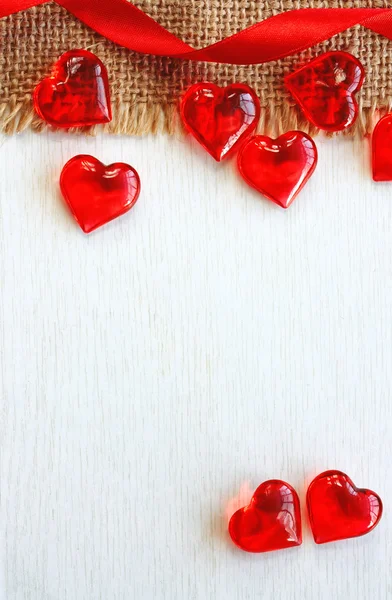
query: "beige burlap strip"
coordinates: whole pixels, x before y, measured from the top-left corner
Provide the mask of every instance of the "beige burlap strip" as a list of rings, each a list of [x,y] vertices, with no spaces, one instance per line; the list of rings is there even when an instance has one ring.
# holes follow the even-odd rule
[[[30,126],[40,132],[46,125],[35,115],[32,104],[32,92],[38,81],[49,73],[53,64],[62,53],[70,49],[87,48],[97,54],[107,66],[110,78],[114,118],[104,129],[110,133],[138,135],[163,131],[173,133],[179,130],[178,103],[181,93],[192,83],[205,80],[225,85],[231,82],[246,82],[257,90],[263,110],[259,130],[273,135],[294,127],[315,133],[283,88],[283,76],[301,62],[326,50],[342,49],[351,52],[361,60],[366,70],[366,82],[359,97],[360,116],[353,131],[363,134],[371,130],[375,114],[389,110],[392,104],[392,42],[358,26],[301,55],[267,64],[248,67],[199,63],[137,54],[116,46],[93,32],[53,2],[0,20],[0,128],[7,133],[19,132]],[[271,15],[287,10],[310,7],[388,7],[389,2],[382,0],[328,0],[137,0],[135,4],[168,29],[193,46],[200,47],[217,41]]]

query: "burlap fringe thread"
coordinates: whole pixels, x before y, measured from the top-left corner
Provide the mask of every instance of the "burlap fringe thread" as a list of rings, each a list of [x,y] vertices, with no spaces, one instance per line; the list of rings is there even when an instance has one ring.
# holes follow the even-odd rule
[[[96,134],[99,130],[114,134],[143,135],[150,132],[155,134],[162,132],[173,134],[179,129],[177,110],[172,106],[163,107],[159,105],[154,105],[149,103],[130,105],[126,103],[117,102],[113,107],[113,121],[106,125],[82,128],[71,128],[66,130],[71,133],[87,133],[91,135]],[[12,97],[9,102],[0,104],[0,130],[9,135],[20,133],[28,128],[39,133],[46,129],[56,130],[40,119],[34,110],[32,102],[29,98],[22,102],[18,102]]]
[[[113,105],[113,121],[106,125],[82,128],[73,128],[66,130],[71,133],[94,135],[99,131],[113,134],[141,136],[151,133],[153,134],[164,133],[171,135],[179,135],[183,133],[183,129],[177,104],[164,106],[147,102],[133,105],[118,102]],[[304,119],[298,107],[291,105],[288,102],[271,110],[262,109],[260,121],[257,129],[258,133],[277,136],[289,130],[300,130],[315,136],[320,131]],[[12,99],[9,103],[0,104],[0,130],[7,135],[19,133],[29,128],[38,133],[48,129],[55,130],[39,118],[34,109],[30,98],[20,103]],[[376,107],[366,107],[360,106],[359,115],[355,124],[345,134],[354,136],[359,135],[363,136],[371,134],[375,124],[382,115],[392,110],[392,105],[381,110]]]

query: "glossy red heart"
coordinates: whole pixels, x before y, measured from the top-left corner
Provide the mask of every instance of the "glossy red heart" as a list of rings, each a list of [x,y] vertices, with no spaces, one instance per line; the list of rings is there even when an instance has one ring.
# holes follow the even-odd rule
[[[388,114],[377,123],[374,129],[372,139],[372,157],[373,179],[376,181],[392,181],[392,114]]]
[[[360,536],[369,533],[378,523],[381,518],[383,509],[382,502],[379,496],[370,490],[357,488],[348,476],[340,471],[332,470],[318,475],[309,486],[307,494],[307,505],[310,522],[315,542],[319,544]]]
[[[34,96],[34,102],[35,110],[41,118],[51,125],[64,128],[86,126],[110,122],[112,118],[108,78],[106,68],[97,56],[85,50],[74,50],[64,53],[54,66],[51,76],[41,81],[35,89]]]
[[[244,145],[238,157],[238,164],[240,172],[245,181],[275,203],[287,209],[309,179],[316,168],[318,156],[316,146],[312,138],[300,131],[291,131],[274,140],[266,136],[254,136]]]
[[[181,104],[181,114],[185,127],[214,158],[219,161],[236,151],[244,140],[249,137],[256,127],[260,117],[260,105],[259,100],[254,91],[249,86],[242,84],[234,84],[221,88],[211,83],[200,83],[192,86],[185,95]]]
[[[300,106],[306,118],[317,127],[323,130],[331,132],[343,130],[351,126],[357,117],[358,113],[358,107],[355,96],[362,86],[365,75],[364,68],[358,59],[346,52],[336,51],[323,54],[289,75],[285,76],[285,85]]]
[[[92,156],[86,155],[78,155],[70,160],[64,167],[60,179],[60,185],[62,193],[76,220],[84,232],[88,233],[127,212],[133,207],[137,200],[140,192],[140,180],[137,172],[129,165],[122,163],[117,163],[106,166]]]
[[[277,550],[301,545],[302,541],[301,516],[299,499],[295,490],[288,484],[279,480],[269,480],[260,485],[255,492],[248,506],[242,508],[233,514],[229,523],[229,533],[234,543],[243,550],[256,553]]]

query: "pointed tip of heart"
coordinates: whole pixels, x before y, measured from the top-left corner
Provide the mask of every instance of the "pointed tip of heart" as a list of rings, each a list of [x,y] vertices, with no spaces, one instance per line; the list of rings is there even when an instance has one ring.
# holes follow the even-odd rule
[[[83,233],[88,234],[95,230],[96,228],[91,227],[87,226],[82,223],[78,221],[77,220],[78,225],[79,225],[83,232]]]

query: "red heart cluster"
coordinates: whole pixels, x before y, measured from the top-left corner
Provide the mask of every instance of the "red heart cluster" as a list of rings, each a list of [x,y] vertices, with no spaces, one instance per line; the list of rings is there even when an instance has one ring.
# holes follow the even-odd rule
[[[366,534],[376,527],[381,518],[383,509],[382,502],[378,495],[366,489],[358,489],[347,475],[339,471],[331,470],[318,475],[309,486],[306,497],[309,519],[315,542],[319,544],[361,536]],[[300,502],[296,491],[288,484],[279,480],[271,480],[259,485],[248,506],[242,508],[233,514],[229,523],[229,533],[234,543],[240,548],[248,552],[264,552],[283,549],[301,545],[302,537]]]
[[[316,145],[310,136],[300,131],[289,131],[275,140],[265,136],[252,136],[260,119],[260,103],[254,91],[248,85],[235,83],[223,89],[209,82],[192,85],[181,102],[181,114],[185,126],[218,162],[238,152],[238,169],[244,180],[262,194],[283,208],[288,208],[312,175],[317,165],[318,155]],[[39,83],[34,92],[34,103],[37,113],[51,125],[66,128],[108,123],[112,118],[108,76],[105,66],[96,56],[85,50],[74,50],[65,53],[55,64],[51,75]],[[364,82],[364,71],[360,62],[350,54],[338,51],[326,53],[285,77],[285,85],[311,123],[329,132],[342,130],[352,125],[359,113],[355,96]],[[128,165],[118,164],[105,167],[94,158],[82,156],[75,158],[66,165],[61,177],[61,189],[76,219],[84,231],[88,232],[129,210],[135,203],[140,191],[140,181],[134,169]],[[377,124],[373,138],[373,176],[376,181],[392,180],[392,114]]]
[[[222,89],[213,84],[201,83],[191,87],[184,96],[181,108],[182,119],[187,129],[218,162],[238,150],[238,170],[246,182],[272,201],[287,209],[315,171],[318,157],[316,145],[310,136],[300,131],[289,131],[275,140],[265,136],[256,136],[249,139],[256,128],[260,112],[259,100],[247,85],[233,84]],[[363,84],[364,72],[362,65],[356,58],[345,52],[329,52],[315,59],[284,79],[286,86],[298,103],[307,119],[316,126],[327,131],[339,131],[353,125],[358,113],[358,107],[355,96]]]

